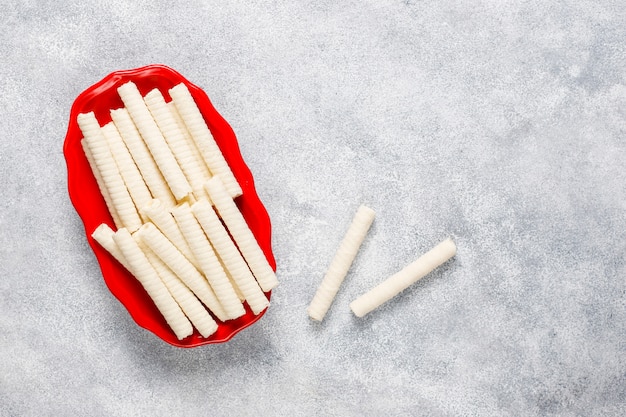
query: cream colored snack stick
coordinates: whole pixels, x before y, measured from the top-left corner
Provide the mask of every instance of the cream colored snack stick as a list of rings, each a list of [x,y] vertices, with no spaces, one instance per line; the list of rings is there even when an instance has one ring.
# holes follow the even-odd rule
[[[361,245],[375,217],[375,212],[371,209],[362,205],[357,211],[348,230],[337,251],[320,285],[307,310],[310,317],[315,320],[322,321],[331,305],[356,256]]]
[[[206,195],[203,184],[208,178],[204,169],[204,162],[197,160],[194,152],[173,116],[161,92],[157,89],[153,89],[143,98],[146,104],[165,139],[192,188],[196,200]]]
[[[130,195],[136,207],[141,217],[141,208],[149,204],[152,200],[152,196],[144,180],[121,137],[118,130],[113,122],[110,122],[101,128],[102,132],[108,143],[111,152]],[[141,218],[145,221],[147,219]]]
[[[188,260],[193,264],[196,269],[200,269],[199,265],[173,216],[163,205],[160,200],[154,199],[151,204],[144,208],[143,212],[149,219],[173,244],[185,257]]]
[[[238,298],[242,303],[246,301],[244,296],[243,294],[236,283],[236,282],[231,274],[224,264],[222,260],[221,260],[218,255],[218,260],[219,260],[223,270],[224,270],[228,278],[230,283],[234,289]]]
[[[179,113],[174,102],[170,100],[167,105],[173,117],[176,121],[185,139],[194,155],[197,162],[201,168],[203,175],[205,181],[209,179],[212,175],[195,143],[188,130],[183,119],[182,118]],[[206,192],[202,195],[206,195]]]
[[[223,308],[231,319],[235,319],[245,314],[245,310],[223,269],[209,241],[194,216],[188,204],[184,202],[170,211],[176,220],[183,235],[200,266],[200,271],[204,274]]]
[[[108,144],[101,131],[100,126],[93,112],[82,113],[77,116],[77,122],[84,136],[84,140],[91,153],[94,161],[99,171],[112,202],[123,226],[132,232],[136,230],[141,226],[142,222],[116,164],[111,152]]]
[[[111,117],[129,151],[153,197],[159,199],[166,207],[173,207],[176,203],[174,197],[150,152],[146,144],[140,135],[126,108],[122,108],[110,111]],[[144,209],[141,206],[139,210]]]
[[[81,141],[81,145],[85,154],[93,174],[96,180],[99,189],[104,199],[106,205],[116,227],[117,228],[123,227],[122,222],[118,215],[114,205],[112,201],[103,179],[90,151],[86,141],[83,138]]]
[[[265,309],[269,305],[269,301],[259,286],[245,261],[209,202],[206,200],[200,200],[191,207],[193,212],[212,244],[226,268],[229,272],[254,314],[258,314]]]
[[[268,291],[278,285],[278,281],[273,270],[241,213],[232,199],[218,176],[214,176],[204,184],[213,203],[237,245],[239,249],[263,291]]]
[[[135,84],[131,82],[127,82],[118,88],[117,90],[130,115],[142,136],[168,185],[177,201],[185,199],[192,191],[191,187],[188,182],[159,128],[152,116]]]
[[[209,284],[205,278],[152,223],[146,223],[138,231],[140,237],[152,251],[156,253],[159,257],[194,293],[217,318],[222,321],[229,320],[228,316],[219,302]]]
[[[444,263],[456,254],[456,246],[452,239],[448,238],[397,273],[393,275],[366,293],[359,297],[350,304],[350,308],[356,316],[362,317],[378,307]]]
[[[221,178],[229,193],[233,198],[242,194],[241,188],[234,176],[221,151],[210,131],[202,115],[186,85],[181,83],[169,90],[170,95],[178,111],[193,139],[211,173]]]
[[[176,335],[180,341],[194,332],[191,324],[164,284],[161,279],[135,241],[129,232],[124,227],[116,232],[113,238],[129,265],[132,273],[142,285],[152,299],[156,306]]]
[[[154,268],[184,313],[203,337],[208,337],[214,333],[218,328],[217,324],[205,308],[192,292],[142,240],[135,234],[134,238],[138,245]]]
[[[115,233],[107,224],[103,223],[97,227],[94,231],[91,236],[121,264],[129,271],[132,271],[130,266],[124,257],[121,251],[118,247],[113,238]]]

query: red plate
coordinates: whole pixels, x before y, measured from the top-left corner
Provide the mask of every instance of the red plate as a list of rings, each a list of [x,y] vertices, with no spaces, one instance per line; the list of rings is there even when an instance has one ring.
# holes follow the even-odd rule
[[[224,156],[231,168],[243,191],[243,195],[235,200],[273,269],[277,269],[271,248],[271,227],[269,217],[255,190],[252,174],[242,159],[235,134],[229,125],[214,108],[205,92],[187,80],[177,72],[163,65],[151,65],[141,68],[113,72],[78,96],[71,109],[69,125],[63,149],[68,169],[68,186],[70,198],[84,224],[87,237],[100,265],[105,282],[112,293],[125,307],[137,324],[153,333],[170,344],[181,347],[193,347],[205,344],[227,342],[237,333],[257,321],[265,311],[255,316],[246,304],[246,313],[243,317],[225,322],[218,322],[218,331],[208,338],[204,338],[197,332],[183,340],[178,340],[138,281],[92,239],[91,234],[100,223],[108,223],[115,231],[115,227],[80,144],[82,134],[75,119],[79,113],[93,111],[102,126],[111,120],[109,110],[124,107],[116,89],[127,81],[133,81],[143,95],[158,87],[167,100],[171,100],[167,90],[182,82],[188,87]],[[267,292],[268,299],[272,292]]]

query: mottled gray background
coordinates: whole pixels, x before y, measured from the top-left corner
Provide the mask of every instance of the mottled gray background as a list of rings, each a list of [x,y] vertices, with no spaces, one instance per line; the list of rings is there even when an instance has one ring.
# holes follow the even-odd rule
[[[244,1],[228,5],[220,1],[0,1],[0,415],[5,416],[200,416],[317,415],[340,416],[618,416],[626,414],[626,6],[623,0],[519,1]],[[169,65],[206,90],[218,110],[232,125],[273,223],[273,243],[281,285],[274,291],[271,308],[261,321],[225,344],[186,350],[172,347],[135,325],[120,303],[109,294],[66,191],[66,170],[62,149],[71,104],[78,94],[110,72],[154,63]],[[311,323],[304,312],[354,213],[365,202],[379,215],[325,322]],[[456,258],[363,320],[352,316],[348,303],[450,234],[459,245]]]

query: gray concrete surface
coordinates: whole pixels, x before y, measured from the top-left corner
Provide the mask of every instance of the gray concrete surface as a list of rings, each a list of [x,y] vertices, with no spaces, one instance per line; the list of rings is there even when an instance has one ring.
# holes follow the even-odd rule
[[[626,410],[626,2],[615,0],[591,1],[276,1],[228,2],[212,1],[4,1],[0,1],[0,411],[2,416],[563,416],[625,416]],[[104,284],[80,222],[68,198],[62,146],[72,102],[80,92],[110,72],[152,63],[168,64],[205,89],[222,115],[232,124],[273,223],[273,244],[281,284],[264,319],[225,344],[185,350],[169,346],[136,325]],[[377,220],[324,323],[311,323],[304,312],[357,206],[364,202],[377,211]],[[351,315],[348,303],[450,234],[458,245],[458,257],[362,320]]]

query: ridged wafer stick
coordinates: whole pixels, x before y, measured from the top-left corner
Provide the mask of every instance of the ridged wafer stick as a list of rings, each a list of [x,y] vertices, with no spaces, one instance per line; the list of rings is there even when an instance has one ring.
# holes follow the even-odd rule
[[[149,204],[152,200],[152,196],[142,176],[134,162],[115,125],[112,121],[101,127],[102,132],[108,143],[111,152],[130,195],[143,221],[147,220],[142,215],[141,208]]]
[[[212,207],[210,203],[206,200],[199,200],[192,206],[192,210],[196,218],[211,241],[213,246],[241,292],[245,298],[254,314],[258,314],[262,311],[269,305],[269,301],[259,286],[248,266]]]
[[[188,203],[183,203],[171,210],[171,212],[176,220],[183,235],[200,266],[200,271],[204,274],[207,279],[220,303],[230,318],[234,319],[245,314],[245,310],[221,265],[211,245],[190,209]]]
[[[210,131],[202,115],[186,85],[181,83],[168,91],[178,111],[211,173],[221,178],[230,196],[234,198],[242,194],[241,188],[234,176],[221,151]]]
[[[121,264],[129,271],[132,271],[130,266],[124,257],[121,251],[113,239],[115,233],[107,224],[103,223],[97,227],[94,231],[91,236],[95,240],[108,252]]]
[[[154,120],[135,84],[131,82],[127,82],[118,88],[117,91],[150,151],[169,187],[177,201],[185,199],[192,191],[191,187],[163,136],[158,126]]]
[[[99,189],[104,199],[105,203],[116,227],[117,228],[123,227],[122,222],[118,215],[114,205],[112,201],[103,179],[90,151],[86,141],[82,138],[81,143],[82,147],[95,178]]]
[[[209,194],[211,201],[216,208],[218,212],[236,243],[240,251],[257,281],[263,291],[269,291],[277,285],[278,281],[273,270],[241,213],[218,176],[214,176],[204,184]]]
[[[84,136],[84,140],[99,171],[122,225],[132,232],[136,230],[141,226],[142,222],[116,164],[111,152],[108,144],[101,131],[100,126],[93,112],[82,113],[77,116],[78,125]]]
[[[196,160],[201,168],[205,181],[209,179],[212,175],[194,141],[186,126],[184,121],[180,115],[178,111],[174,102],[170,100],[167,105],[173,117],[176,121],[186,141],[189,145],[189,147],[193,153]],[[206,195],[206,192],[202,195]]]
[[[111,117],[117,128],[133,159],[153,197],[160,200],[167,207],[172,207],[177,203],[150,152],[146,144],[140,135],[126,108],[123,108],[110,111]],[[137,209],[142,210],[143,206]]]
[[[205,278],[152,223],[147,223],[138,230],[140,237],[152,251],[156,253],[169,268],[180,278],[209,309],[219,320],[224,321],[228,320],[229,318]]]
[[[365,206],[360,206],[351,223],[318,289],[307,310],[310,317],[315,320],[322,321],[333,301],[349,269],[353,262],[364,239],[375,217],[375,212],[371,209]]]
[[[407,266],[352,302],[350,308],[356,316],[362,317],[389,300],[451,258],[456,254],[456,246],[452,239],[448,238],[423,255],[415,261]]]
[[[196,199],[201,198],[207,194],[202,185],[208,178],[203,169],[205,163],[197,160],[194,152],[173,116],[161,92],[157,89],[153,89],[143,98],[154,119],[157,124],[189,183]]]
[[[130,267],[133,274],[142,285],[176,335],[180,341],[194,332],[191,324],[164,284],[161,279],[135,241],[129,232],[124,228],[117,230],[113,238]]]
[[[160,200],[154,199],[148,206],[143,209],[144,213],[150,220],[173,244],[185,257],[188,260],[193,264],[196,269],[200,269],[197,261],[187,242],[183,236],[179,227],[171,213],[163,206]]]
[[[205,308],[193,293],[141,239],[135,234],[134,238],[138,245],[154,268],[186,316],[203,337],[208,337],[214,333],[217,329],[218,325]]]

